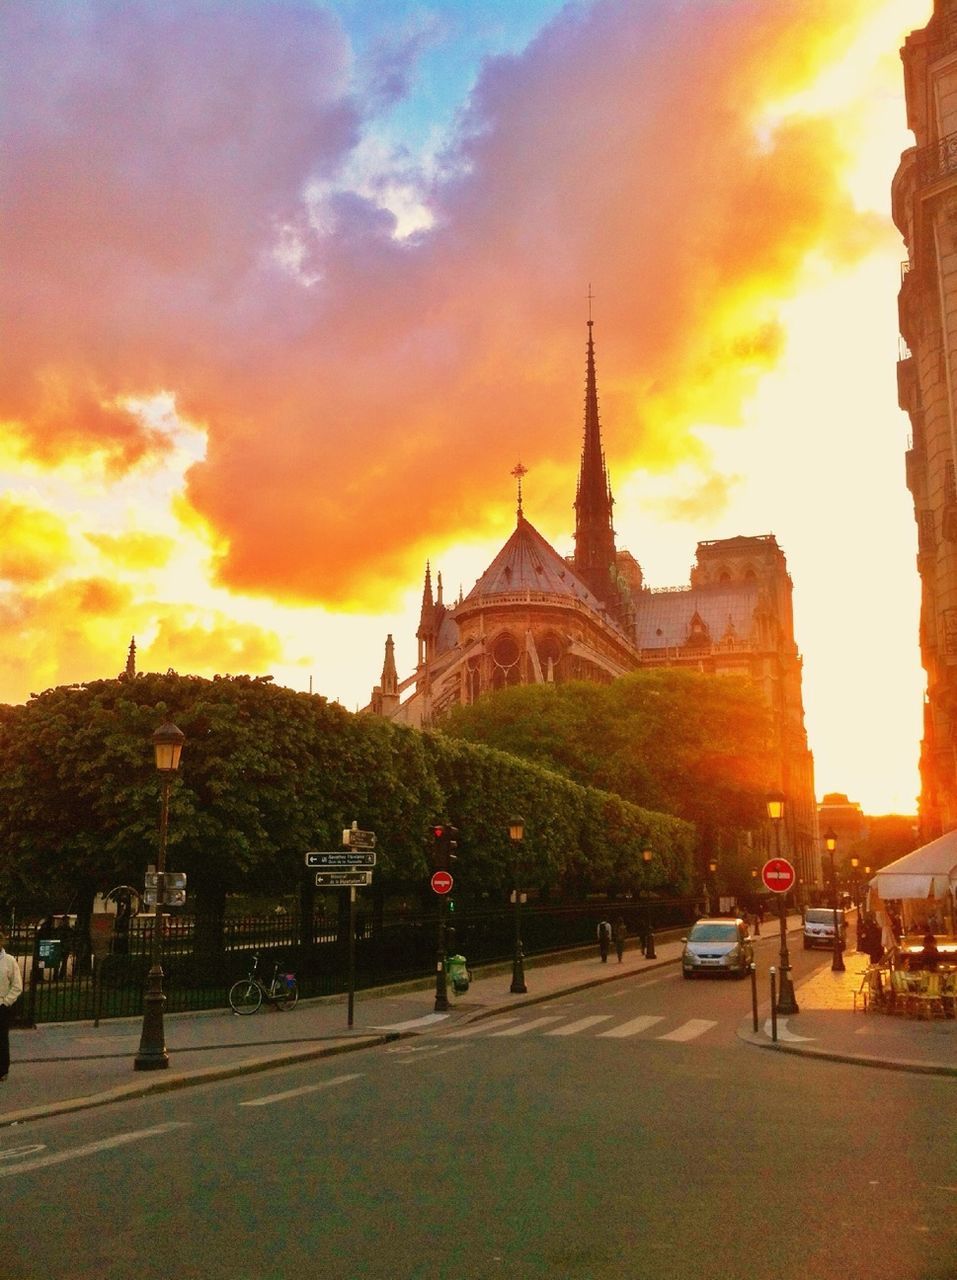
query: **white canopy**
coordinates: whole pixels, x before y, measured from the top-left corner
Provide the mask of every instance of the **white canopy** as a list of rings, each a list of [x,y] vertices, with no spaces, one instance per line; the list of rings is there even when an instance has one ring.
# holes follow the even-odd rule
[[[957,890],[957,831],[952,831],[917,849],[880,869],[869,882],[883,900],[902,899],[947,898],[952,891]]]

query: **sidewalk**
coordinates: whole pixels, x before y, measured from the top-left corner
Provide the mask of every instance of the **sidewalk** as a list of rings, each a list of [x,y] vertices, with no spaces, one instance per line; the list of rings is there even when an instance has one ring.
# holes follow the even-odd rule
[[[678,963],[681,941],[656,941],[656,960],[645,960],[633,939],[622,963],[600,963],[593,947],[562,960],[552,956],[525,960],[527,995],[510,994],[511,964],[488,967],[478,974],[464,997],[449,996],[449,1014],[434,1014],[434,981],[356,994],[353,1029],[348,1028],[346,998],[303,1001],[288,1015],[268,1008],[250,1017],[238,1017],[227,1010],[167,1016],[164,1024],[171,1065],[166,1069],[136,1073],[132,1064],[139,1045],[142,1018],[113,1020],[95,1027],[90,1023],[52,1024],[11,1032],[11,1073],[0,1089],[0,1128],[43,1117],[364,1048],[487,1017],[575,991]],[[821,967],[795,989],[801,1013],[778,1021],[778,1043],[771,1042],[766,965],[777,962],[762,949],[759,967],[759,1031],[754,1033],[750,1013],[738,1029],[740,1038],[762,1047],[873,1065],[957,1075],[957,1020],[923,1022],[851,1011],[866,957],[847,951],[845,974],[831,973],[829,954],[821,952]],[[800,917],[789,917],[789,933],[800,929]],[[746,984],[742,984],[742,1004],[747,1005]]]

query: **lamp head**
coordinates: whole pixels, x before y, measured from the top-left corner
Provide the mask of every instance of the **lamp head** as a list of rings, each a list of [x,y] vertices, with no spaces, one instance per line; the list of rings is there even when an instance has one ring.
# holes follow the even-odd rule
[[[520,817],[511,817],[509,820],[509,836],[512,841],[516,843],[521,842],[524,837],[524,818]]]
[[[176,726],[170,722],[166,722],[155,730],[151,737],[154,747],[156,769],[161,773],[169,774],[178,770],[182,749],[186,735]]]
[[[779,821],[783,816],[785,797],[782,792],[771,792],[766,797],[766,806],[769,819],[773,821]]]
[[[837,841],[837,836],[832,827],[828,829],[824,834],[824,839],[825,847],[829,853],[833,853],[836,847]]]

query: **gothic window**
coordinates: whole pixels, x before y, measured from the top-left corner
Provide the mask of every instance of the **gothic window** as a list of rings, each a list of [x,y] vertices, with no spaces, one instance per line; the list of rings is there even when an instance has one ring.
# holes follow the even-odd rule
[[[744,574],[744,580],[748,582],[755,582],[757,579],[757,575],[754,569],[749,567]]]
[[[492,684],[495,689],[521,682],[519,665],[521,654],[520,645],[510,633],[502,633],[496,638],[491,647],[492,668]]]
[[[719,584],[729,584],[732,580],[731,573],[725,569],[719,573],[718,580]]]
[[[561,664],[564,648],[558,636],[552,632],[548,632],[537,645],[543,675],[548,676],[549,663],[551,663],[552,677],[557,682],[560,678]]]
[[[466,674],[467,700],[469,704],[474,703],[481,693],[481,665],[479,661],[473,660],[468,663]]]

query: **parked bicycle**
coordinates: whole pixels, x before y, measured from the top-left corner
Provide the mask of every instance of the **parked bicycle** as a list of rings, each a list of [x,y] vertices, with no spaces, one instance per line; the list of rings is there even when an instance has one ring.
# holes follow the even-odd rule
[[[291,1010],[298,1002],[298,987],[295,975],[290,973],[280,973],[278,961],[274,966],[272,978],[267,986],[258,976],[259,955],[254,952],[248,977],[233,984],[228,995],[229,1003],[234,1013],[242,1015],[253,1014],[259,1010],[264,1000],[283,1011]]]

